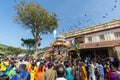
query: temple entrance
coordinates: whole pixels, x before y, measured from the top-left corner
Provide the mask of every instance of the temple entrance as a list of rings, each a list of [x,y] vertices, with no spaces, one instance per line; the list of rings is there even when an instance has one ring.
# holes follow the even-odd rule
[[[109,48],[93,48],[91,49],[81,49],[80,52],[81,57],[84,58],[90,55],[93,57],[95,57],[95,55],[98,56],[96,55],[101,56],[109,56],[108,49]]]
[[[71,50],[68,52],[68,56],[72,58],[73,59],[79,58],[78,57],[78,56],[76,52],[76,50]]]

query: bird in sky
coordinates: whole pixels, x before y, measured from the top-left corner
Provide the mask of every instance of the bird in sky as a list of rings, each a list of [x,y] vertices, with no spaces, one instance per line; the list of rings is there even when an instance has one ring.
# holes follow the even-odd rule
[[[107,16],[108,14],[109,13],[104,14]]]
[[[103,16],[103,18],[106,18],[106,16]]]
[[[114,9],[115,8],[118,6],[114,5]]]
[[[87,16],[87,14],[84,15]]]
[[[117,0],[114,1],[117,2]]]

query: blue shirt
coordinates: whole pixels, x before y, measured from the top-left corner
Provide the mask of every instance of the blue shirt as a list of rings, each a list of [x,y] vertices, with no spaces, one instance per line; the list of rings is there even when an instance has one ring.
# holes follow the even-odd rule
[[[27,71],[24,71],[17,73],[22,77],[20,78],[24,78],[28,73],[27,79],[25,80],[30,80],[30,73],[27,72]],[[16,75],[15,75],[10,79],[13,80],[19,80],[19,77]]]
[[[104,69],[102,65],[100,64],[99,63],[97,67],[99,70],[101,78],[102,77],[104,77]]]

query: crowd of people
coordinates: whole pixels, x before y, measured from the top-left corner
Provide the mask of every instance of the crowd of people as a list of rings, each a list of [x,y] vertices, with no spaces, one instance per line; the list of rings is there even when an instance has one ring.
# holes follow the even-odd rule
[[[92,58],[89,56],[81,60],[73,59],[62,61],[64,60],[54,60],[42,59],[26,58],[22,58],[18,59],[12,58],[1,59],[0,62],[0,80],[120,80],[120,67],[119,60],[117,58],[107,57],[102,58],[98,57],[97,59],[93,58]]]

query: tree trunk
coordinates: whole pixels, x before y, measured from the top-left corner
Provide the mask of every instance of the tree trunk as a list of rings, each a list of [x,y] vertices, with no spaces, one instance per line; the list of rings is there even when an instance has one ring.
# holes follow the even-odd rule
[[[35,47],[34,54],[34,58],[36,58],[38,51],[38,46],[39,42],[37,42],[39,41],[35,42]]]
[[[34,58],[38,57],[37,56],[38,50],[38,46],[40,39],[39,32],[36,32],[35,41],[35,45],[34,54]]]

